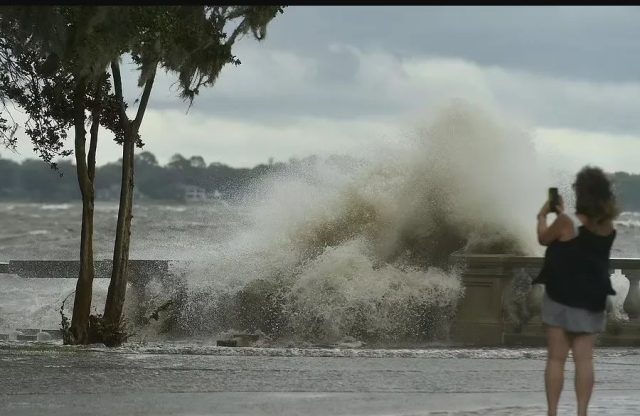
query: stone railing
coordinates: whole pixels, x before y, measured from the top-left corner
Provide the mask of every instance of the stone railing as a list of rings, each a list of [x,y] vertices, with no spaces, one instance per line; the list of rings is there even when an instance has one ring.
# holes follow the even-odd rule
[[[128,282],[130,286],[128,297],[132,297],[134,306],[133,315],[134,321],[141,321],[144,303],[146,299],[146,287],[150,280],[157,279],[163,283],[172,276],[168,267],[172,261],[168,260],[129,260],[128,267]],[[62,278],[77,279],[79,272],[79,261],[75,260],[12,260],[0,264],[0,279],[3,274],[10,274],[25,278]],[[111,278],[112,260],[94,260],[95,279]]]
[[[77,278],[79,271],[79,261],[75,260],[11,260],[7,263],[0,263],[0,273],[9,274],[14,274],[24,278]],[[165,278],[169,272],[169,260],[129,260],[128,267],[128,272],[129,282],[133,285],[139,285],[144,286],[151,279],[155,277]],[[95,278],[111,278],[112,260],[94,260]]]
[[[544,336],[540,314],[544,285],[530,285],[531,279],[535,277],[541,268],[543,260],[541,257],[533,257],[502,255],[457,255],[451,255],[451,262],[464,268],[462,279],[465,290],[465,294],[458,307],[458,312],[451,329],[451,340],[455,343],[475,345],[506,345],[513,344],[544,345]],[[629,321],[609,322],[607,332],[599,338],[602,345],[640,345],[640,259],[624,258],[615,258],[610,260],[610,270],[612,274],[618,269],[629,281],[629,289],[625,296],[623,309]],[[607,311],[612,312],[612,301],[608,299]]]
[[[462,281],[466,292],[458,306],[456,317],[451,327],[450,338],[452,343],[466,345],[544,345],[544,336],[539,315],[544,291],[543,285],[530,285],[531,279],[536,276],[542,264],[543,258],[505,255],[455,255],[450,256],[451,262],[463,268]],[[640,346],[640,259],[615,258],[610,261],[611,273],[618,269],[629,281],[629,289],[625,296],[623,308],[629,321],[619,322],[610,322],[607,332],[600,337],[601,344],[624,346],[635,345]],[[14,274],[26,278],[77,278],[79,270],[79,261],[51,261],[20,260],[0,264],[0,273]],[[129,279],[135,304],[139,306],[144,302],[147,283],[154,278],[162,280],[171,276],[169,260],[129,260]],[[96,278],[110,278],[111,260],[100,260],[95,262]],[[612,305],[609,301],[607,310],[611,311]],[[139,318],[140,309],[133,313]]]

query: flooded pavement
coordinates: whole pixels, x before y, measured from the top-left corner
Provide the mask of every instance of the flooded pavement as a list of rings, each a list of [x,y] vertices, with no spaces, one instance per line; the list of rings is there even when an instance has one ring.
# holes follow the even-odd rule
[[[0,343],[0,415],[11,415],[285,415],[542,415],[546,413],[543,380],[545,352],[539,349],[462,349],[440,348],[421,350],[226,348],[166,344],[129,346],[113,350],[97,348],[75,348],[49,344]],[[596,354],[596,385],[590,414],[599,415],[640,415],[640,353],[632,349],[603,349]],[[572,362],[568,362],[560,414],[575,415]]]

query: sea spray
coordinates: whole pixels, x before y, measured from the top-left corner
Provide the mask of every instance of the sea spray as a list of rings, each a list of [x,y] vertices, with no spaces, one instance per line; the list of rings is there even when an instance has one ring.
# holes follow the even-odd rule
[[[406,265],[394,264],[374,264],[365,239],[356,239],[335,247],[328,247],[322,254],[305,265],[288,293],[286,307],[289,317],[289,325],[293,333],[305,339],[338,340],[346,335],[365,340],[385,340],[402,341],[408,339],[432,338],[446,335],[446,324],[453,315],[458,299],[462,292],[458,276],[435,268],[423,269]]]
[[[274,338],[327,343],[349,337],[383,342],[446,338],[446,328],[463,293],[459,270],[448,262],[451,252],[537,254],[532,220],[545,191],[544,173],[537,170],[534,150],[529,136],[488,112],[459,101],[446,107],[405,146],[386,150],[375,158],[313,158],[255,183],[252,194],[242,204],[250,213],[251,223],[228,241],[211,249],[204,259],[191,262],[180,270],[181,286],[162,294],[179,298],[170,329],[193,335],[231,330],[261,331]]]

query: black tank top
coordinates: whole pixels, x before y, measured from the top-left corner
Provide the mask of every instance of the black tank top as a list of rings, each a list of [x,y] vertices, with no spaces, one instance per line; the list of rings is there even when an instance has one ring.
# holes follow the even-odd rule
[[[609,271],[609,258],[612,245],[616,235],[615,229],[607,236],[597,235],[581,225],[577,230],[577,237],[567,241],[554,241],[546,249],[543,266],[537,278],[532,283],[546,283],[546,292],[551,299],[564,305],[595,311],[603,311],[606,307],[606,296],[617,294],[612,288]]]

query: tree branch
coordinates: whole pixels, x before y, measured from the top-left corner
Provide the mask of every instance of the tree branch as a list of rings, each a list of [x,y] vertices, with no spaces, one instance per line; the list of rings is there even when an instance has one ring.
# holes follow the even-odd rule
[[[225,46],[229,46],[234,44],[238,36],[246,32],[247,20],[246,16],[234,30],[230,37],[229,37],[225,43]]]
[[[100,124],[100,120],[102,107],[101,100],[102,99],[101,92],[101,79],[96,83],[94,99],[95,101],[92,111],[92,124],[90,130],[90,143],[87,158],[87,163],[88,177],[91,182],[93,182],[95,178],[96,152],[97,148],[97,142]]]
[[[122,83],[119,65],[117,61],[113,60],[111,63],[111,68],[114,82],[113,83],[116,94],[116,98],[118,103],[118,108],[120,116],[121,124],[124,129],[128,129],[130,121],[126,113],[126,110],[123,98],[122,87]]]
[[[84,198],[89,188],[88,181],[85,147],[86,140],[85,135],[86,133],[84,125],[85,121],[85,113],[84,115],[85,106],[86,86],[84,81],[79,81],[78,85],[75,87],[73,97],[74,116],[75,138],[75,155],[79,185]]]
[[[136,116],[133,122],[133,129],[136,134],[140,126],[146,110],[150,96],[157,70],[158,63],[156,62],[153,67],[153,69],[149,77],[146,81],[144,87],[143,93],[138,107]]]

